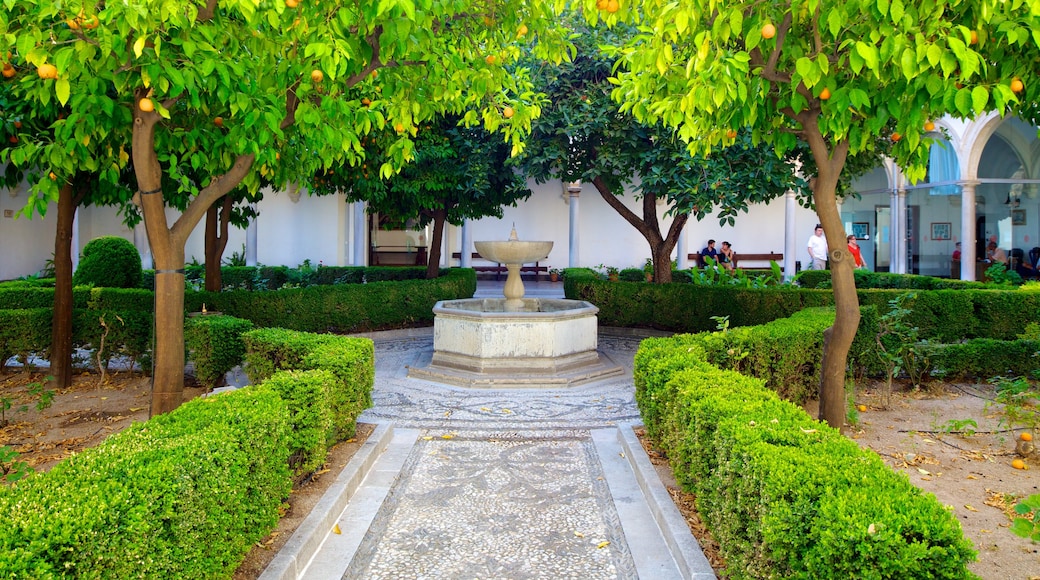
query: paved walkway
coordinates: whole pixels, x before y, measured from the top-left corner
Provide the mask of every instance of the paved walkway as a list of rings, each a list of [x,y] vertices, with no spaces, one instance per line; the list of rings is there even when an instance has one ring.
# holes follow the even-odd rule
[[[484,390],[453,387],[407,378],[407,367],[428,360],[432,351],[432,328],[371,334],[376,343],[376,382],[373,405],[358,420],[377,424],[376,430],[265,572],[262,578],[565,579],[625,579],[714,578],[713,573],[631,430],[640,420],[633,398],[631,363],[639,338],[631,334],[602,332],[599,339],[600,352],[626,368],[625,376],[567,389]],[[525,283],[528,297],[561,297],[562,283]],[[480,282],[476,296],[500,296],[502,282]]]

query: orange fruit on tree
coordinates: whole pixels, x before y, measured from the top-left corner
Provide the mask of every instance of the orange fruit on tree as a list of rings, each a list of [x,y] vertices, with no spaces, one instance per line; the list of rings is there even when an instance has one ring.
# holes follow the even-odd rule
[[[1026,465],[1024,461],[1021,459],[1015,459],[1011,462],[1011,466],[1016,469],[1026,469]]]
[[[1020,440],[1028,442],[1033,440],[1033,436],[1032,433],[1028,432],[1022,432],[1019,436]]]
[[[831,93],[829,89],[825,87],[820,93],[819,98],[821,100],[829,100],[831,96]]]
[[[17,120],[13,122],[13,124],[16,129],[20,129],[23,125],[21,121],[17,121]]]
[[[8,78],[13,78],[16,74],[16,70],[8,65],[3,68],[2,73],[3,77]]]
[[[57,70],[55,66],[48,63],[39,66],[37,71],[40,78],[47,79],[56,79],[58,75]]]
[[[1016,77],[1012,80],[1010,84],[1010,88],[1012,92],[1017,93],[1021,92],[1024,88],[1024,84],[1022,80]]]
[[[620,9],[619,0],[608,0],[606,7],[606,11],[609,13],[616,13]]]
[[[224,124],[222,117],[218,116],[216,117],[215,117],[213,122],[218,128],[222,128]]]
[[[299,2],[298,0],[285,0],[285,6],[289,8],[295,8],[298,6]]]
[[[151,99],[147,98],[141,98],[138,104],[138,108],[145,113],[154,111],[154,104]]]
[[[517,34],[517,38],[525,36],[528,32],[528,27],[524,24],[520,24],[522,25],[518,28]]]
[[[737,131],[733,129],[729,129],[726,134],[727,138],[734,139],[737,135]]]
[[[776,34],[776,27],[771,23],[766,23],[761,30],[761,36],[766,39],[772,39]]]
[[[99,20],[96,15],[92,15],[83,21],[83,27],[87,29],[96,29],[99,25]]]
[[[373,69],[370,73],[371,78],[375,79],[378,75],[378,69]]]
[[[494,65],[497,61],[497,57],[494,55],[487,55],[485,59],[486,63],[490,65]]]
[[[503,117],[507,119],[512,118],[514,115],[514,109],[510,106],[506,106],[503,110]]]
[[[902,138],[901,134],[897,132],[893,132],[890,137],[893,142],[897,142]]]
[[[926,121],[924,125],[924,129],[926,132],[930,132],[935,130],[935,124],[934,122],[929,120],[930,121]]]
[[[371,104],[371,100],[370,99],[366,97],[361,100],[362,105],[367,107],[368,106]]]
[[[80,27],[79,18],[68,18],[66,21],[67,26],[72,30],[78,30]]]
[[[403,133],[405,129],[402,123],[397,123],[394,125],[394,129],[398,134]]]
[[[57,181],[57,177],[55,173],[54,172],[50,172],[49,174],[49,178],[53,181]]]
[[[973,30],[970,33],[970,44],[977,44],[978,42],[978,35],[977,31]]]
[[[597,9],[602,10],[606,10],[608,5],[609,0],[597,0]]]
[[[9,137],[9,142],[13,144],[17,144],[19,140],[17,136],[13,136],[13,135]]]
[[[324,76],[323,72],[319,69],[314,69],[310,74],[311,80],[316,83],[320,83],[323,80]]]

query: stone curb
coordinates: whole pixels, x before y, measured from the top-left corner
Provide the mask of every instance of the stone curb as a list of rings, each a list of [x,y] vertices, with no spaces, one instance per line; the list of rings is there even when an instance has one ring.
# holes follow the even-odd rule
[[[635,424],[618,426],[618,439],[625,451],[647,503],[675,561],[685,578],[700,580],[715,579],[716,575],[696,540],[691,534],[683,516],[675,505],[642,447],[634,431]]]
[[[386,450],[390,443],[394,430],[391,424],[377,424],[373,432],[357,452],[290,538],[260,576],[260,580],[283,580],[299,578],[320,548],[330,530],[339,518],[347,504],[377,460]]]

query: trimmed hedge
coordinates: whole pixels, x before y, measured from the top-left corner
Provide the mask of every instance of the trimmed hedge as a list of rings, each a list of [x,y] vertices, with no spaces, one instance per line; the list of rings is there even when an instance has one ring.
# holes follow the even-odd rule
[[[857,288],[917,290],[1001,288],[999,286],[977,281],[967,281],[921,275],[874,272],[862,270],[854,270],[855,283]],[[829,288],[831,283],[831,270],[806,270],[796,276],[797,283],[804,288]]]
[[[245,369],[252,383],[264,381],[280,370],[326,370],[335,376],[338,385],[329,393],[332,422],[326,439],[332,443],[353,436],[358,415],[372,404],[371,391],[374,384],[374,344],[370,339],[298,332],[279,328],[254,329],[241,336],[247,348]]]
[[[1040,379],[1040,340],[1022,340],[1004,341],[980,338],[960,343],[936,345],[926,349],[929,358],[932,374],[942,376],[945,380],[974,379],[987,379],[998,376],[1020,376],[1029,378]]]
[[[193,361],[195,377],[204,386],[212,388],[221,384],[225,374],[243,362],[246,348],[241,335],[254,328],[250,321],[223,315],[190,317],[186,319],[184,331],[185,345],[189,353],[189,359]]]
[[[308,332],[350,333],[431,324],[433,320],[432,306],[438,301],[472,296],[476,289],[476,275],[473,269],[451,269],[435,280],[418,279],[286,289],[272,292],[253,292],[245,290],[231,290],[218,293],[202,292],[186,292],[185,305],[188,311],[198,311],[204,303],[208,309],[251,321],[258,327],[276,327]],[[398,275],[408,268],[367,268],[365,276]]]
[[[76,285],[88,285],[121,288],[138,288],[142,280],[142,265],[140,255],[133,242],[117,236],[102,236],[89,241],[83,248],[77,269],[74,273],[72,282]]]
[[[6,362],[9,358],[16,355],[25,358],[31,355],[45,356],[50,349],[53,316],[51,308],[29,308],[16,310],[0,310],[0,372],[4,372]]]
[[[704,361],[704,348],[683,338],[649,338],[642,343],[635,359],[636,396],[648,433],[669,455],[678,483],[697,495],[698,508],[719,544],[733,578],[912,577],[972,578],[966,566],[975,555],[952,514],[933,497],[912,486],[903,474],[892,471],[875,454],[863,450],[831,428],[808,417],[800,408],[781,399],[760,380],[717,368]]]
[[[602,281],[588,269],[567,269],[564,283],[567,298],[586,300],[599,306],[599,324],[606,326],[641,326],[683,332],[713,331],[718,323],[711,317],[728,316],[731,326],[746,326],[764,324],[807,308],[833,305],[833,293],[829,290],[803,289],[791,286],[751,289],[678,283],[660,284]],[[1024,332],[1028,323],[1040,321],[1040,292],[1023,289],[966,289],[918,291],[908,323],[918,327],[922,339],[944,342],[979,337],[1009,340]],[[906,291],[887,289],[862,289],[857,292],[861,306],[875,306],[887,313],[889,301]]]
[[[253,544],[266,536],[278,521],[280,506],[291,490],[288,456],[289,413],[285,403],[271,388],[257,387],[188,402],[173,412],[130,427],[97,446],[67,459],[45,474],[32,476],[0,494],[0,516],[5,528],[0,537],[0,576],[14,578],[105,577],[206,578],[231,576]]]

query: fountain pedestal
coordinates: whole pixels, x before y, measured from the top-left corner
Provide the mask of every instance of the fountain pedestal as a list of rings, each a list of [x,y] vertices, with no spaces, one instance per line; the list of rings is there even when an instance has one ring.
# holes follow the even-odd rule
[[[572,386],[623,374],[623,368],[598,352],[598,308],[585,301],[558,299],[525,299],[520,270],[522,264],[545,259],[554,243],[518,241],[514,228],[508,241],[475,242],[474,246],[483,258],[507,265],[508,274],[502,298],[439,301],[434,307],[434,352],[429,363],[410,367],[407,376],[438,382],[470,387],[503,388]]]

